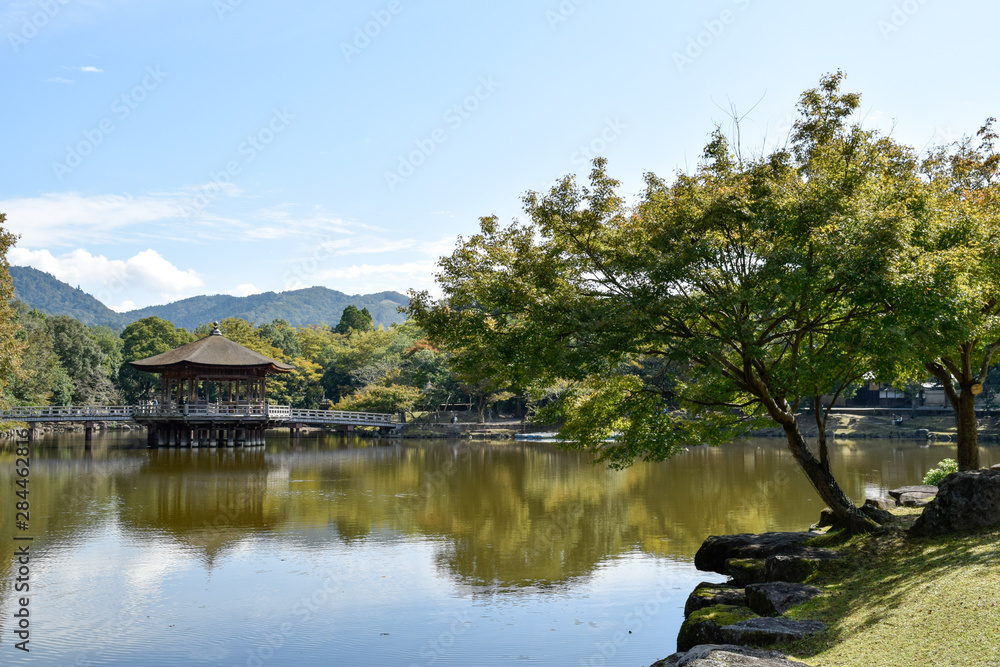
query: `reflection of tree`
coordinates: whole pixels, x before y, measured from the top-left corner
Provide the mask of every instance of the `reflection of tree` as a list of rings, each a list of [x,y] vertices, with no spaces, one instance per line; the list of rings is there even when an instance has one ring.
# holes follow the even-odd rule
[[[36,448],[31,487],[33,549],[73,545],[115,513],[130,539],[163,536],[193,548],[209,564],[237,544],[256,534],[277,549],[324,550],[335,544],[425,536],[438,543],[437,562],[441,569],[472,587],[551,586],[591,574],[601,562],[635,551],[689,560],[708,534],[803,529],[818,518],[820,503],[814,496],[780,440],[761,440],[715,448],[696,447],[664,463],[637,465],[620,473],[590,464],[587,455],[554,450],[547,445],[500,445],[442,441],[373,446],[372,442],[331,439],[304,439],[262,449],[126,450]],[[896,486],[916,481],[943,456],[937,450],[890,442],[838,443],[833,452],[836,474],[855,501],[864,497],[866,485]],[[0,488],[13,489],[14,455],[0,450]],[[10,557],[0,559],[0,594],[10,593]],[[13,512],[0,513],[0,533],[14,535]]]

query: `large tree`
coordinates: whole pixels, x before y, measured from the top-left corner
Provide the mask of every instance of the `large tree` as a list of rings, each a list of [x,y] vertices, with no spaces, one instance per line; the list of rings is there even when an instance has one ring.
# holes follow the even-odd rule
[[[719,442],[768,420],[781,426],[792,455],[825,503],[851,530],[868,530],[875,524],[856,507],[833,477],[825,434],[828,409],[820,397],[839,394],[869,371],[881,371],[880,358],[899,341],[887,337],[895,330],[880,321],[892,310],[886,296],[920,209],[922,190],[913,153],[884,136],[848,123],[860,96],[840,93],[840,72],[802,95],[790,149],[744,160],[716,130],[695,173],[679,175],[671,185],[651,173],[637,205],[627,206],[601,160],[596,160],[589,188],[579,188],[569,176],[544,196],[529,193],[524,202],[530,221],[501,228],[494,217],[482,219],[482,230],[442,260],[438,280],[445,298],[435,303],[426,292],[411,294],[410,313],[436,343],[488,359],[487,373],[516,387],[532,381],[545,387],[563,378],[572,382],[554,409],[564,418],[563,433],[617,467],[641,458],[661,461],[691,442]],[[806,405],[817,409],[818,453],[808,445],[795,415]]]
[[[61,365],[66,371],[73,383],[72,402],[76,404],[99,404],[114,396],[114,391],[110,381],[103,367],[105,356],[100,347],[94,340],[89,329],[78,320],[69,316],[49,316],[46,321],[46,327],[51,338],[53,350],[58,357]]]
[[[364,332],[374,330],[373,319],[366,307],[360,310],[353,305],[347,305],[343,311],[341,319],[335,329],[336,332],[345,335],[349,334],[352,331]]]
[[[909,341],[916,367],[910,366],[909,377],[918,377],[920,371],[928,372],[940,382],[956,417],[957,433],[957,460],[960,471],[979,469],[976,402],[1000,345],[1000,157],[995,150],[994,119],[989,119],[974,138],[970,137],[933,151],[924,162],[924,173],[935,198],[935,216],[932,224],[920,230],[914,238],[921,254],[900,304],[900,313],[909,319]]]
[[[181,345],[194,341],[195,337],[184,328],[177,329],[171,322],[152,316],[132,322],[123,331],[121,335],[123,343],[122,352],[123,362],[119,374],[120,390],[125,401],[131,404],[152,398],[159,385],[159,378],[155,375],[134,369],[126,362],[146,358],[166,352]]]
[[[15,312],[12,302],[14,295],[13,283],[9,271],[9,264],[6,257],[9,250],[16,242],[18,237],[6,230],[6,215],[0,212],[0,408],[9,407],[10,384],[17,379],[23,377],[21,357],[25,344],[18,336],[19,329]]]

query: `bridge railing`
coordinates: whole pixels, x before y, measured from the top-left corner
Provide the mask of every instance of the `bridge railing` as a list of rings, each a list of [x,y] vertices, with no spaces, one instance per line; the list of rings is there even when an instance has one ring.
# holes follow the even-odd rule
[[[234,404],[201,403],[183,404],[163,404],[128,406],[30,406],[14,407],[6,411],[0,411],[0,420],[40,422],[53,421],[118,421],[150,419],[177,419],[206,417],[227,419],[254,418],[282,421],[298,421],[317,424],[390,425],[399,422],[396,414],[326,410],[293,409],[289,406],[254,402]]]
[[[289,417],[290,421],[303,421],[314,422],[368,424],[378,425],[395,424],[398,420],[398,416],[394,414],[325,410],[291,409]]]
[[[12,420],[46,421],[128,420],[132,418],[134,406],[19,406],[0,412],[0,418]]]

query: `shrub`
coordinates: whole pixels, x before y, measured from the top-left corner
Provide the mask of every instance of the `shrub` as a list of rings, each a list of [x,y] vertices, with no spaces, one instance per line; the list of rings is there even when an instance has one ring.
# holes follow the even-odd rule
[[[925,475],[923,479],[923,484],[932,485],[938,485],[943,478],[950,474],[958,471],[958,465],[955,460],[949,458],[939,462],[938,467],[930,469]]]

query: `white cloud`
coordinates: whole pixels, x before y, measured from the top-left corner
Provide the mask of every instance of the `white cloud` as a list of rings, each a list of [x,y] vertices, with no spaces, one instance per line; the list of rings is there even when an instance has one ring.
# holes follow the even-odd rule
[[[127,312],[136,309],[136,303],[130,300],[124,300],[121,304],[115,305],[109,305],[109,308],[117,312]]]
[[[112,260],[100,255],[94,255],[83,248],[58,256],[45,249],[34,251],[27,248],[15,247],[8,251],[8,261],[14,265],[26,265],[50,273],[59,279],[72,285],[87,285],[96,297],[108,305],[124,291],[142,290],[158,293],[162,299],[171,300],[193,295],[204,286],[202,278],[193,270],[180,269],[152,249],[145,250],[126,260]],[[126,300],[114,308],[129,309],[136,305],[130,300]]]
[[[229,293],[235,296],[242,297],[262,293],[263,291],[251,283],[245,283],[239,285]]]
[[[165,221],[176,218],[179,213],[178,204],[167,197],[151,196],[136,197],[117,195],[87,196],[72,192],[29,198],[19,198],[0,201],[0,210],[7,214],[7,230],[21,235],[20,243],[26,246],[70,245],[88,241],[105,241],[110,239],[114,231],[134,225]]]
[[[93,66],[83,66],[78,69],[82,72],[98,73],[103,72],[103,70]]]
[[[67,84],[75,83],[71,80],[60,77],[53,77],[45,80],[47,82]]]
[[[425,275],[431,275],[436,269],[436,263],[432,261],[419,261],[415,262],[380,264],[376,265],[370,264],[364,264],[323,270],[316,276],[322,280],[353,279],[367,276],[387,274],[400,276]]]

